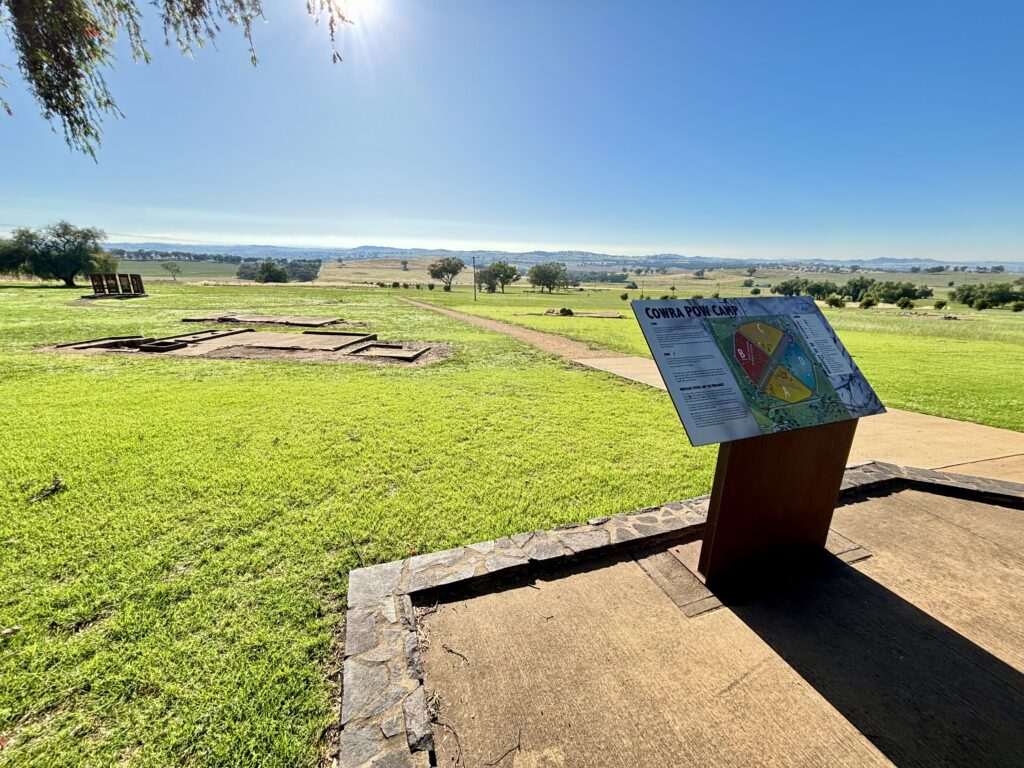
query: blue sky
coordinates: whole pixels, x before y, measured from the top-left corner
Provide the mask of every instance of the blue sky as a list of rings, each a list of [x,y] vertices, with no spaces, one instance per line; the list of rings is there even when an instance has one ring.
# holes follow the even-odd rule
[[[1024,2],[677,2],[363,0],[363,18],[338,39],[345,61],[332,66],[326,30],[307,19],[302,3],[270,3],[255,36],[261,68],[250,68],[244,45],[231,28],[193,60],[164,47],[158,29],[149,34],[154,63],[133,65],[126,54],[108,80],[126,118],[107,121],[98,161],[73,153],[43,119],[15,76],[7,95],[16,115],[0,122],[0,225],[41,225],[61,218],[108,229],[113,240],[174,238],[196,242],[581,249],[633,254],[658,252],[775,258],[935,257],[956,260],[1024,260]],[[5,40],[0,46],[0,62],[14,62]]]

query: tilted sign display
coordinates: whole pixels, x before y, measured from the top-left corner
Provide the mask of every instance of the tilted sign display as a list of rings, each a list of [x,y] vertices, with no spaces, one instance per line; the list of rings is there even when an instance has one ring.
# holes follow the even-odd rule
[[[694,446],[723,442],[863,417],[884,412],[884,408],[811,297],[758,298],[633,301],[632,307],[689,438]]]

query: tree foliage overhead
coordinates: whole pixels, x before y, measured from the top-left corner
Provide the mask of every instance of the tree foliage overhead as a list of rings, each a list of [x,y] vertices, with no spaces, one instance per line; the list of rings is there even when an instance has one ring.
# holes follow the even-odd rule
[[[5,30],[16,53],[18,69],[48,120],[60,121],[68,145],[94,156],[101,137],[100,125],[104,114],[121,116],[104,76],[114,63],[114,45],[120,33],[127,37],[134,60],[149,63],[150,57],[142,31],[142,5],[136,0],[0,0],[0,26]],[[224,23],[239,27],[249,46],[251,62],[258,64],[252,37],[252,22],[263,17],[262,0],[152,0],[162,22],[166,44],[176,44],[183,53],[191,54],[216,38]],[[306,0],[307,12],[318,22],[325,16],[332,46],[332,61],[341,61],[334,43],[338,26],[352,22],[340,9],[339,0]],[[10,115],[10,106],[0,98],[0,105]],[[0,78],[0,88],[7,84]]]
[[[68,287],[75,287],[75,276],[93,271],[106,272],[117,272],[117,261],[103,250],[101,244],[107,237],[101,229],[75,227],[67,222],[62,221],[41,229],[19,228],[13,231],[10,240],[0,243],[0,252],[3,256],[0,266],[4,271],[25,273],[44,279],[59,279]]]

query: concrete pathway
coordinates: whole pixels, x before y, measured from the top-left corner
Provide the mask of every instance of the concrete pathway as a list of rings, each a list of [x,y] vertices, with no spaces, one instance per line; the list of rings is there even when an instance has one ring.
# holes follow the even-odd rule
[[[886,414],[864,418],[859,423],[850,458],[851,466],[876,460],[907,466],[936,469],[1024,483],[1024,433],[890,408]],[[404,298],[408,303],[493,331],[512,336],[543,350],[566,358],[581,365],[664,390],[665,385],[654,361],[649,358],[624,355],[586,343],[500,321],[492,320]]]

